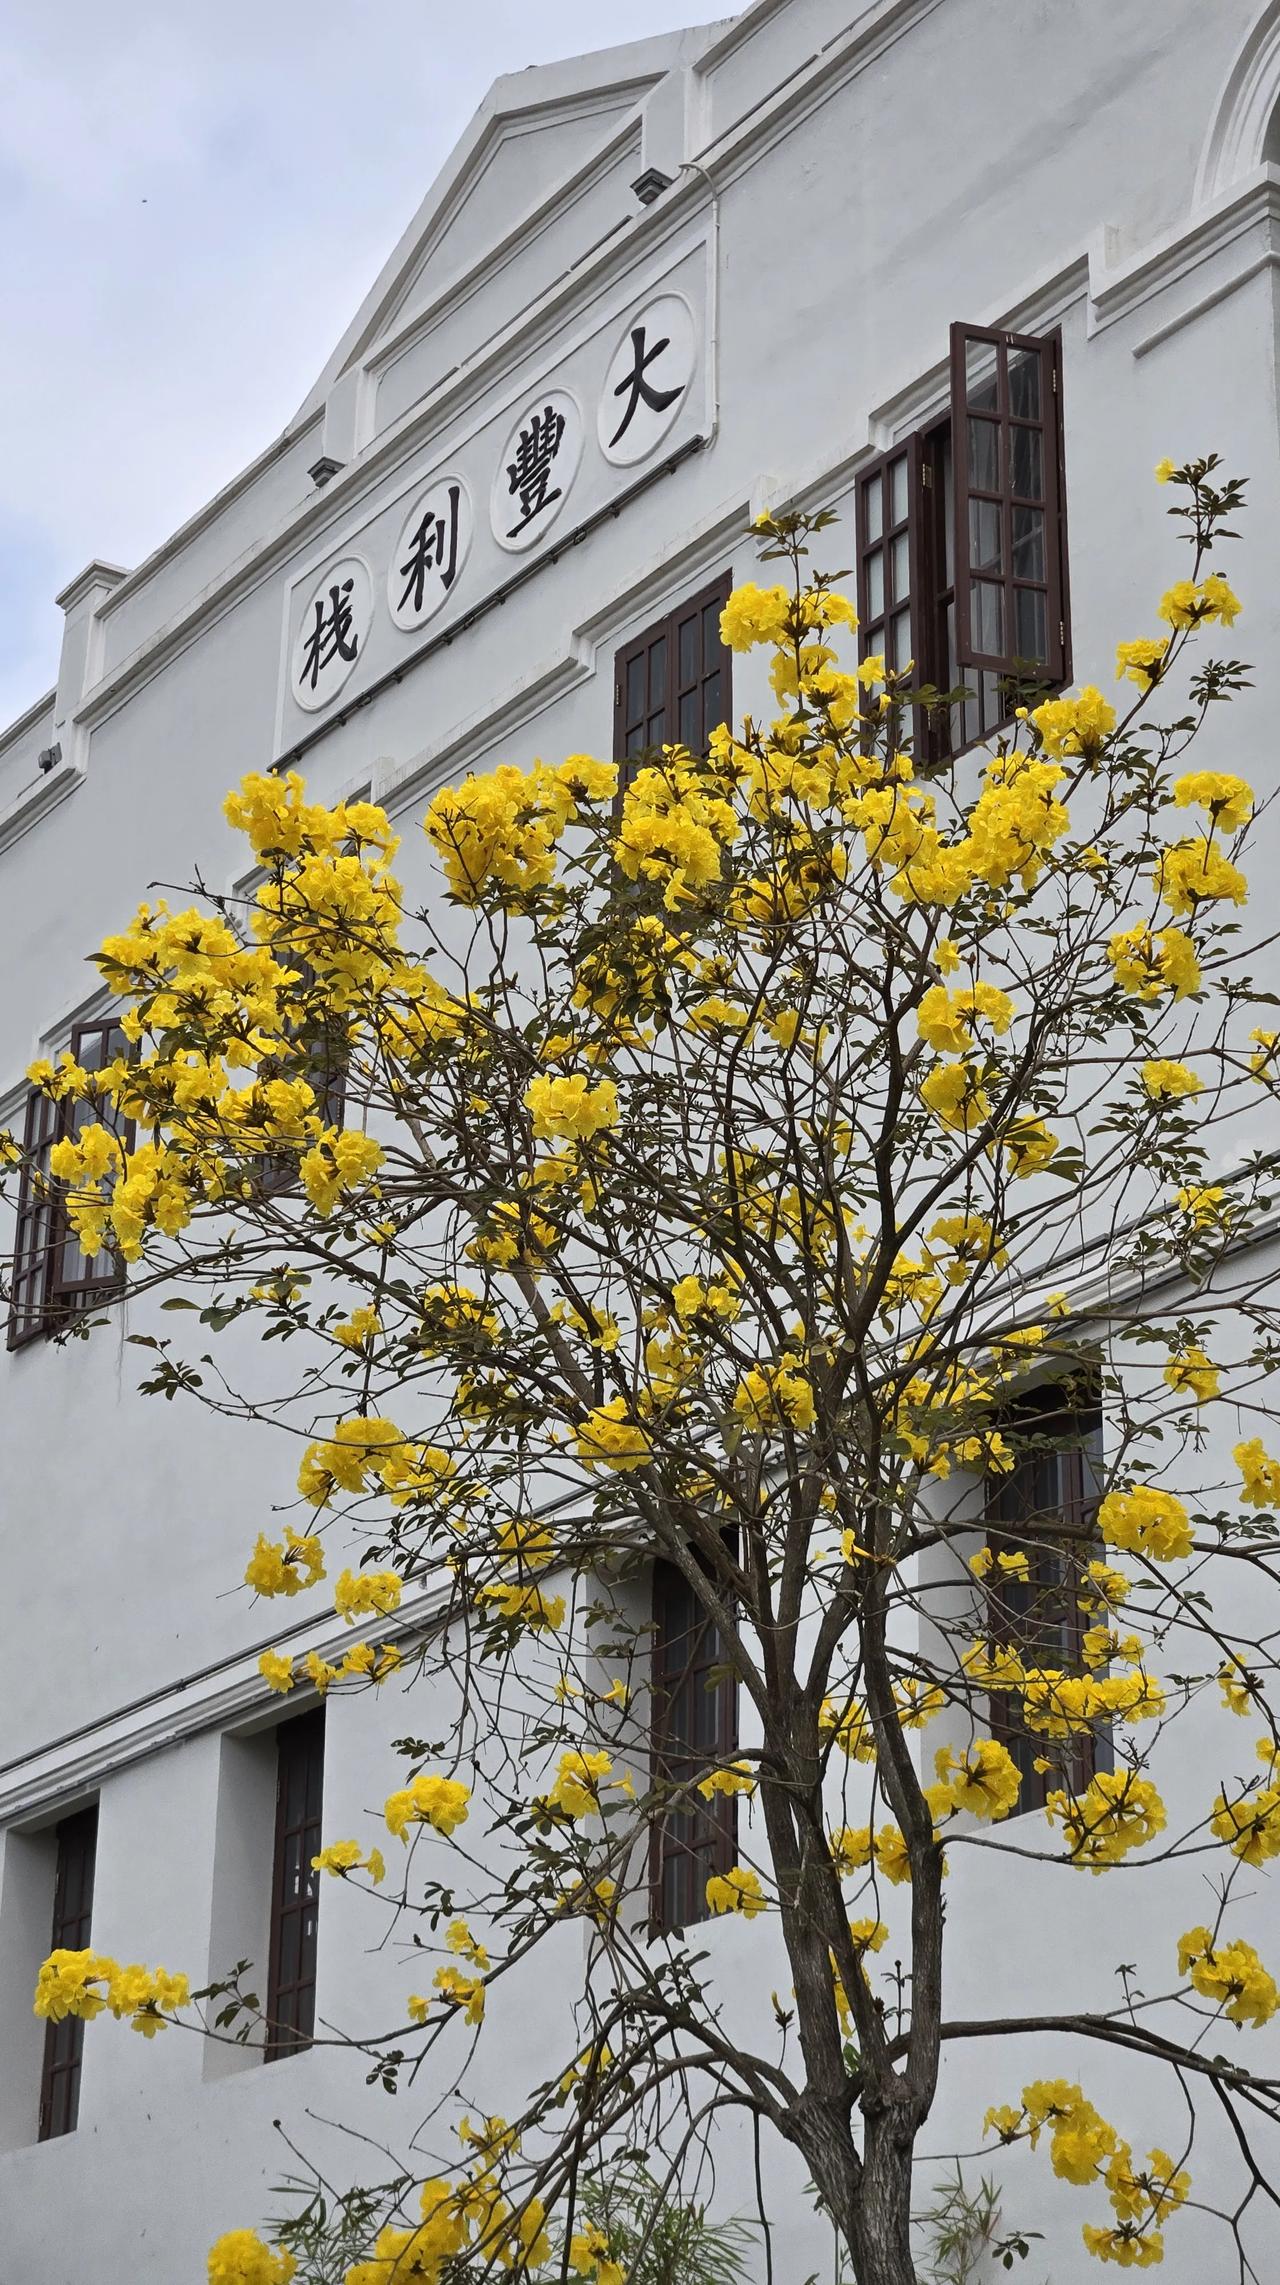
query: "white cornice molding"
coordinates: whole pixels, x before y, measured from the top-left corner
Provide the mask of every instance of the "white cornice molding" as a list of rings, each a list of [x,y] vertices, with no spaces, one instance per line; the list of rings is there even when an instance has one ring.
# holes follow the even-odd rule
[[[311,1703],[316,1695],[309,1684],[299,1683],[286,1700],[269,1690],[256,1664],[263,1649],[286,1648],[296,1660],[312,1651],[335,1664],[354,1639],[351,1630],[329,1613],[327,1620],[304,1619],[256,1644],[45,1746],[38,1746],[0,1770],[0,1826],[46,1821],[65,1802],[92,1791],[121,1769],[207,1730],[226,1730],[282,1707]],[[445,1610],[451,1589],[447,1584],[407,1597],[394,1621],[365,1637],[378,1644],[426,1635]]]
[[[1195,184],[1194,203],[1197,208],[1207,205],[1262,163],[1269,125],[1280,99],[1280,0],[1269,0],[1227,74],[1214,109],[1213,122],[1201,156]]]
[[[0,853],[10,849],[75,791],[85,781],[85,770],[77,764],[68,762],[54,768],[26,785],[9,808],[0,812]]]
[[[1280,243],[1280,168],[1260,164],[1253,173],[1148,246],[1127,263],[1108,269],[1104,244],[1096,243],[1090,250],[1090,336],[1127,319],[1182,280],[1222,256],[1235,257],[1236,267],[1206,298],[1160,331],[1160,339],[1223,297],[1221,288],[1230,289],[1271,262]]]

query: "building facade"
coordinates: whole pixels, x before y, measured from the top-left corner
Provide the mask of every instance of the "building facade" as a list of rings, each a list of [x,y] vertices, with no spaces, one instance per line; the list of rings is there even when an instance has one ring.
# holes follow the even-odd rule
[[[474,769],[701,738],[726,712],[765,711],[764,679],[721,650],[717,614],[730,583],[754,575],[750,520],[766,508],[832,506],[831,567],[852,566],[873,645],[977,690],[965,738],[993,725],[998,672],[1014,656],[1106,684],[1115,637],[1139,632],[1180,565],[1150,489],[1153,461],[1217,451],[1251,486],[1233,578],[1248,602],[1246,655],[1269,659],[1280,630],[1280,3],[1087,0],[756,0],[732,20],[499,80],[286,432],[137,569],[92,563],[66,588],[58,686],[0,737],[0,1124],[23,1131],[30,1061],[74,1043],[86,1059],[109,1051],[111,1015],[86,956],[158,884],[237,888],[220,799],[244,771],[299,767],[320,800],[364,790],[407,832],[434,788]],[[100,1292],[110,1323],[87,1342],[63,1339],[87,1273],[33,1231],[0,1377],[6,1699],[0,1734],[0,2276],[52,2285],[195,2285],[217,2233],[260,2218],[291,2161],[271,2122],[341,2118],[385,2134],[385,2100],[307,2030],[376,2016],[387,1975],[356,1897],[326,1889],[313,1953],[289,1917],[280,1864],[359,1820],[406,1714],[389,1696],[283,1706],[265,1691],[257,1656],[282,1630],[233,1582],[290,1469],[268,1434],[134,1394],[162,1320],[143,1294]],[[188,1970],[194,1984],[245,1956],[267,1964],[284,2031],[269,2055],[108,2035],[47,2050],[30,1991],[49,1941],[86,1941]],[[1012,1903],[978,1857],[951,1906],[966,1929],[948,2002],[980,2014],[993,1977],[1036,1986],[1047,2008],[1085,1945],[1105,1982],[1126,1952],[1128,1898],[1037,1876]],[[1079,2201],[1026,2159],[1008,2170],[1009,2217],[1045,2233],[1038,2264],[1060,2285],[1080,2274]],[[1270,793],[1278,779],[1264,680],[1231,711],[1232,764]],[[761,1931],[735,1921],[706,1934],[725,1981],[769,1987]],[[1227,2276],[1212,2226],[1190,2213],[1169,2236],[1168,2277]],[[830,2272],[830,2240],[789,2175],[776,2194],[794,2201],[794,2279]],[[957,2069],[945,2083],[934,2147],[974,2149],[981,2113]],[[533,1992],[505,2053],[517,2075],[552,2035],[556,1994]],[[1220,1748],[1211,1722],[1172,1785],[1203,1796]],[[331,1650],[341,1627],[290,1607],[289,1648]],[[1280,2261],[1275,2209],[1250,2221],[1258,2276]],[[718,2187],[727,2208],[750,2206],[745,2147]],[[986,480],[984,421],[1023,473]],[[432,878],[421,836],[401,861],[410,900]],[[1106,2066],[1118,2102],[1139,2087],[1135,2066]],[[954,519],[980,535],[956,578]],[[1171,1910],[1204,1916],[1190,1873]],[[1007,553],[982,540],[984,505],[1007,535]]]

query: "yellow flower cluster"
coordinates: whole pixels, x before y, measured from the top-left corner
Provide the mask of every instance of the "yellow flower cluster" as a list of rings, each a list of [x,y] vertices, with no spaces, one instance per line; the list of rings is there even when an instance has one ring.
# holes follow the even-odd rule
[[[1280,1764],[1272,1738],[1265,1736],[1258,1741],[1257,1754],[1267,1768],[1271,1782],[1230,1800],[1220,1792],[1215,1798],[1211,1823],[1213,1833],[1239,1860],[1255,1868],[1280,1854]]]
[[[591,1752],[573,1748],[561,1755],[556,1776],[548,1794],[536,1798],[535,1806],[574,1821],[601,1813],[603,1786],[612,1779],[613,1765],[610,1755],[604,1751]]]
[[[1201,989],[1201,970],[1191,939],[1181,930],[1172,927],[1156,931],[1142,924],[1111,936],[1108,952],[1119,986],[1149,1003],[1168,991],[1177,1001]]]
[[[1092,759],[1098,755],[1116,723],[1115,709],[1096,687],[1086,684],[1076,698],[1050,699],[1031,712],[1030,720],[1039,734],[1044,750],[1055,760],[1080,757]]]
[[[296,2274],[296,2262],[288,2250],[273,2251],[251,2230],[236,2230],[222,2235],[209,2250],[207,2261],[208,2285],[289,2285]]]
[[[576,1431],[577,1457],[590,1472],[602,1468],[622,1473],[635,1470],[647,1465],[653,1457],[652,1444],[642,1425],[632,1417],[626,1397],[618,1397],[589,1412]]]
[[[264,1597],[283,1595],[290,1597],[323,1580],[325,1571],[320,1541],[312,1535],[299,1536],[286,1526],[282,1542],[271,1542],[260,1532],[244,1574],[244,1583]]]
[[[983,2132],[995,2132],[1006,2145],[1025,2135],[1033,2149],[1047,2129],[1052,2169],[1062,2179],[1082,2187],[1099,2182],[1106,2188],[1116,2220],[1112,2226],[1083,2225],[1085,2247],[1098,2258],[1123,2266],[1150,2266],[1163,2259],[1162,2222],[1187,2201],[1190,2180],[1162,2150],[1151,2150],[1145,2170],[1135,2168],[1131,2149],[1073,2082],[1034,2082],[1023,2089],[1021,2109],[1002,2105],[987,2111]]]
[[[973,1045],[975,1022],[984,1020],[998,1036],[1008,1031],[1015,1007],[1008,994],[987,982],[980,981],[973,985],[952,991],[941,985],[931,987],[925,993],[916,1012],[917,1026],[921,1037],[930,1046],[942,1052],[964,1056]]]
[[[1264,1968],[1255,1949],[1246,1942],[1215,1943],[1210,1930],[1202,1926],[1189,1931],[1178,1940],[1178,1968],[1198,1993],[1212,2001],[1232,2023],[1262,2026],[1280,2009],[1280,1993],[1272,1976]]]
[[[338,1424],[331,1438],[307,1446],[297,1477],[298,1491],[316,1507],[327,1506],[337,1489],[358,1495],[379,1483],[397,1506],[424,1495],[434,1498],[447,1491],[456,1470],[453,1460],[440,1447],[415,1445],[390,1419],[359,1415]]]
[[[977,1740],[960,1755],[944,1747],[935,1756],[935,1772],[953,1810],[965,1811],[983,1820],[997,1821],[1009,1815],[1016,1806],[1021,1785],[1021,1775],[1007,1749],[996,1740]]]
[[[740,1381],[733,1398],[732,1411],[752,1430],[767,1434],[780,1434],[789,1428],[804,1430],[813,1426],[816,1416],[812,1385],[795,1361],[784,1358],[776,1363],[750,1367]]]
[[[640,768],[626,787],[615,847],[617,864],[627,880],[649,882],[662,889],[664,908],[674,912],[695,892],[721,880],[723,854],[740,833],[740,819],[709,766],[670,748],[661,767]]]
[[[402,1594],[402,1582],[399,1575],[392,1571],[355,1573],[345,1568],[334,1587],[335,1611],[350,1624],[358,1616],[372,1613],[388,1615],[398,1609]]]
[[[408,1828],[415,1824],[426,1824],[444,1837],[450,1837],[467,1818],[471,1791],[464,1783],[438,1775],[420,1774],[412,1779],[408,1787],[392,1793],[385,1803],[384,1814],[388,1830],[395,1836],[407,1839]]]
[[[1260,1437],[1241,1442],[1234,1448],[1233,1458],[1242,1475],[1241,1499],[1244,1504],[1259,1507],[1280,1507],[1280,1462],[1269,1457]]]
[[[378,1885],[385,1876],[385,1862],[380,1851],[375,1848],[365,1854],[355,1840],[345,1840],[327,1845],[311,1860],[313,1869],[324,1871],[336,1877],[341,1877],[354,1870],[366,1870],[372,1882]]]
[[[308,1652],[301,1661],[302,1673],[322,1695],[334,1681],[365,1678],[378,1686],[403,1664],[403,1655],[395,1645],[385,1644],[376,1649],[367,1642],[351,1645],[337,1665],[325,1660],[317,1651]],[[286,1654],[267,1650],[259,1656],[259,1671],[272,1692],[285,1695],[294,1687],[297,1678],[292,1657]]]
[[[1148,1096],[1157,1103],[1166,1103],[1197,1094],[1203,1086],[1199,1077],[1181,1062],[1164,1058],[1145,1061],[1142,1067],[1142,1082]]]
[[[1182,1502],[1173,1495],[1147,1485],[1138,1485],[1127,1491],[1110,1492],[1099,1505],[1098,1528],[1109,1545],[1162,1562],[1185,1559],[1193,1552],[1193,1538],[1188,1514]]]
[[[591,2281],[591,2285],[626,2285],[626,2270],[621,2262],[610,2258],[610,2243],[606,2234],[596,2225],[590,2224],[584,2231],[571,2237],[568,2249],[569,2265],[576,2274]]]
[[[1219,1368],[1214,1366],[1200,1347],[1187,1346],[1171,1357],[1163,1372],[1163,1377],[1168,1386],[1177,1393],[1188,1392],[1197,1404],[1204,1404],[1216,1398],[1219,1392]]]
[[[1198,584],[1190,580],[1179,581],[1163,595],[1157,615],[1175,630],[1189,628],[1205,622],[1216,622],[1230,628],[1242,607],[1222,574],[1212,574]]]
[[[736,1914],[750,1920],[767,1910],[767,1903],[758,1874],[751,1868],[736,1864],[726,1875],[711,1875],[706,1882],[706,1899],[709,1911],[714,1915]]]
[[[618,1117],[616,1086],[612,1080],[602,1080],[593,1086],[584,1075],[539,1076],[530,1083],[523,1100],[532,1115],[535,1141],[560,1138],[576,1142],[586,1141],[616,1125]]]
[[[1072,1797],[1060,1789],[1049,1792],[1045,1812],[1050,1823],[1060,1822],[1071,1860],[1098,1873],[1156,1837],[1167,1821],[1164,1806],[1154,1785],[1127,1768],[1096,1773],[1083,1793]]]
[[[124,1965],[91,1949],[79,1950],[55,1949],[40,1967],[35,1991],[34,2012],[55,2023],[71,2017],[90,2021],[107,2008],[118,2020],[128,2017],[132,2027],[149,2038],[165,2026],[166,2016],[190,2003],[188,1977],[158,1968],[152,1971],[141,1965]]]
[[[725,1767],[712,1771],[698,1783],[697,1791],[705,1798],[711,1800],[717,1795],[729,1797],[738,1795],[753,1796],[756,1789],[756,1782],[748,1762],[739,1761]]]
[[[557,847],[567,827],[579,817],[581,805],[612,801],[617,787],[617,767],[576,755],[555,770],[536,762],[528,773],[506,764],[486,776],[469,776],[460,787],[443,789],[433,798],[423,828],[441,858],[452,894],[462,903],[473,906],[488,894],[500,904],[514,898],[517,903],[554,879]]]

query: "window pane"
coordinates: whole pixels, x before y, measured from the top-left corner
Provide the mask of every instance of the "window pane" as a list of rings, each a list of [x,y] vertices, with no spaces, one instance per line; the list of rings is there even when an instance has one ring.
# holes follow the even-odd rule
[[[1004,628],[1003,589],[997,584],[976,580],[971,589],[972,630],[976,651],[985,654],[1001,654],[1004,650]]]
[[[883,535],[883,489],[881,476],[877,474],[866,483],[863,494],[863,506],[865,525],[865,538],[868,543],[875,542]]]
[[[892,644],[892,664],[900,669],[905,668],[911,659],[911,638],[910,615],[908,611],[901,611],[895,615],[890,624]]]
[[[642,744],[646,743],[652,746],[660,746],[666,743],[666,716],[664,712],[650,716],[645,727],[645,734],[642,738]]]
[[[882,616],[884,608],[884,567],[883,550],[877,549],[867,558],[866,575],[869,619],[875,620]]]
[[[1032,588],[1017,588],[1014,597],[1015,633],[1015,655],[1029,661],[1043,661],[1048,657],[1046,596],[1043,590]]]
[[[625,709],[628,722],[637,722],[643,714],[645,705],[645,658],[643,654],[628,661],[626,673]]]
[[[649,704],[652,709],[665,703],[666,689],[667,643],[664,636],[649,647]]]
[[[998,492],[1000,488],[1000,472],[999,425],[991,421],[970,419],[968,425],[970,465],[969,477],[971,488],[981,491]]]
[[[997,386],[997,351],[994,344],[969,341],[966,345],[966,395],[969,408],[976,411],[986,410],[995,411],[998,405]]]
[[[1012,566],[1015,577],[1036,580],[1045,580],[1045,525],[1044,510],[1016,505],[1012,511]]]
[[[951,587],[954,583],[954,500],[952,435],[949,426],[941,446],[938,480],[941,486],[944,505],[944,586]]]
[[[1039,420],[1042,414],[1041,395],[1041,361],[1039,353],[1034,351],[1016,351],[1010,357],[1008,367],[1009,409],[1011,417]]]
[[[969,505],[970,537],[970,565],[973,570],[999,574],[1002,569],[1002,515],[999,503],[971,498]]]
[[[626,751],[629,756],[639,753],[643,748],[646,742],[646,726],[643,721],[638,723],[628,732],[626,742]]]
[[[716,668],[703,682],[705,732],[709,735],[712,729],[719,727],[723,719],[720,669]]]
[[[890,545],[892,601],[899,602],[910,593],[909,549],[908,538],[904,532],[893,539]]]
[[[905,523],[908,515],[908,463],[905,455],[891,463],[889,472],[890,492],[890,520],[893,525]]]
[[[699,668],[699,626],[697,618],[688,618],[680,623],[678,631],[678,666],[680,687],[685,688],[696,679]]]
[[[699,692],[695,689],[684,692],[679,699],[678,739],[680,743],[694,749],[700,744],[699,703]]]
[[[705,606],[702,615],[702,658],[704,663],[716,657],[720,642],[719,629],[720,616],[723,606],[718,599]]]
[[[1012,465],[1011,470],[1011,489],[1016,497],[1033,500],[1042,500],[1044,496],[1042,433],[1039,429],[1016,426],[1011,430]]]

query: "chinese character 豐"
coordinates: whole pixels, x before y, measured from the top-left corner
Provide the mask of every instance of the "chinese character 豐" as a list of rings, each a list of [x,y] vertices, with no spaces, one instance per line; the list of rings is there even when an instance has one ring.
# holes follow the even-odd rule
[[[511,495],[520,497],[521,517],[508,531],[508,538],[515,538],[554,501],[562,497],[561,487],[551,487],[551,478],[564,436],[566,423],[564,415],[549,403],[535,413],[519,431],[512,460],[507,466],[508,488]]]

